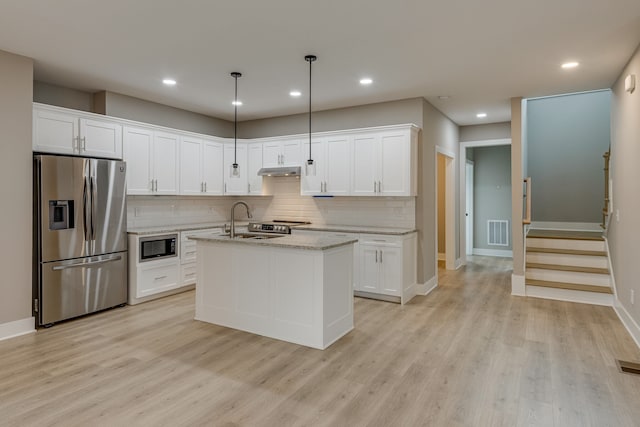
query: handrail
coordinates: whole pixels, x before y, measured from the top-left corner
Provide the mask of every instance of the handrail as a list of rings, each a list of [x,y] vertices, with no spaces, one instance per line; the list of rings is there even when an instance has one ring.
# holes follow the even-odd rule
[[[525,215],[523,219],[523,224],[531,224],[531,181],[532,181],[531,177],[528,177],[523,180],[525,187],[523,194],[524,203],[525,203],[524,209]]]
[[[609,174],[610,154],[610,150],[605,152],[603,156],[605,164],[604,167],[604,182],[605,186],[604,191],[604,206],[602,212],[602,222],[601,227],[605,229],[607,228],[607,219],[609,215],[609,205],[610,201],[609,196]]]

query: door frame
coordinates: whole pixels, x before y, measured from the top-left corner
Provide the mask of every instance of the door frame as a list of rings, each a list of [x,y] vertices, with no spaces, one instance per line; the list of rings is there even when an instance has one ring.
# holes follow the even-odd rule
[[[446,220],[445,229],[445,268],[448,270],[456,270],[456,248],[455,193],[456,182],[455,167],[455,161],[456,157],[455,153],[445,150],[440,147],[436,146],[436,166],[435,170],[436,182],[436,194],[438,186],[437,159],[438,154],[445,156],[445,216]],[[438,228],[438,218],[437,193],[436,196],[436,208],[435,223],[436,237]],[[435,243],[436,265],[438,256],[438,238],[435,238]]]
[[[460,178],[459,187],[460,219],[459,217],[460,224],[465,224],[465,226],[460,226],[459,241],[460,248],[464,247],[466,249],[460,253],[461,265],[466,265],[467,260],[466,247],[466,236],[467,232],[466,228],[466,218],[465,216],[466,208],[466,152],[467,148],[499,146],[512,144],[511,138],[507,138],[503,139],[494,139],[460,142],[459,173]]]
[[[469,255],[473,253],[473,232],[474,228],[473,224],[474,220],[474,185],[473,175],[475,166],[474,161],[465,158],[465,173],[471,170],[472,173],[471,178],[471,182],[469,182],[469,174],[466,174],[465,179],[465,192],[466,190],[465,199],[465,230],[466,234],[465,245],[465,254]],[[467,206],[469,201],[471,201],[471,207]]]

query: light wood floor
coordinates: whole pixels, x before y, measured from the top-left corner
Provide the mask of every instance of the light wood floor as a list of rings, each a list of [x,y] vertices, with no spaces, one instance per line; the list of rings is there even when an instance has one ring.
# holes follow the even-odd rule
[[[355,305],[356,329],[324,352],[193,321],[193,291],[136,306],[117,309],[58,325],[34,334],[0,342],[0,426],[183,426],[325,426],[640,426],[640,376],[618,373],[614,359],[640,361],[640,353],[610,308],[510,296],[510,259],[474,257],[468,266],[455,272],[440,270],[440,287],[427,297],[417,297],[406,306],[357,298]]]

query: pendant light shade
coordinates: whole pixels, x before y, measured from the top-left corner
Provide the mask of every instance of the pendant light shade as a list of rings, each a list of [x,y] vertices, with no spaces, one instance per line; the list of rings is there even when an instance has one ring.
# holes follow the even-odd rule
[[[242,76],[242,74],[238,72],[232,72],[231,75],[235,80],[235,95],[233,104],[234,106],[234,162],[231,169],[231,177],[240,177],[240,171],[239,166],[237,162],[237,118],[238,96],[238,78]]]
[[[312,85],[311,87],[312,79],[312,63],[318,58],[314,55],[306,55],[305,59],[309,64],[309,110],[308,114],[309,134],[309,157],[306,163],[305,171],[307,176],[316,176],[316,166],[314,161],[312,158],[311,128],[311,115]]]

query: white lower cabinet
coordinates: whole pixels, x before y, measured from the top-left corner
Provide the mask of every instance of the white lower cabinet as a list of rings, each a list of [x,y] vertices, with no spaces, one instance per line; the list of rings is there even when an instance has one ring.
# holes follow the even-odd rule
[[[323,235],[341,237],[352,236],[360,241],[354,245],[354,289],[356,296],[361,296],[386,300],[396,302],[405,303],[415,296],[417,276],[417,236],[415,232],[404,235],[384,235],[331,232],[293,229],[293,234],[312,234],[323,233]]]

